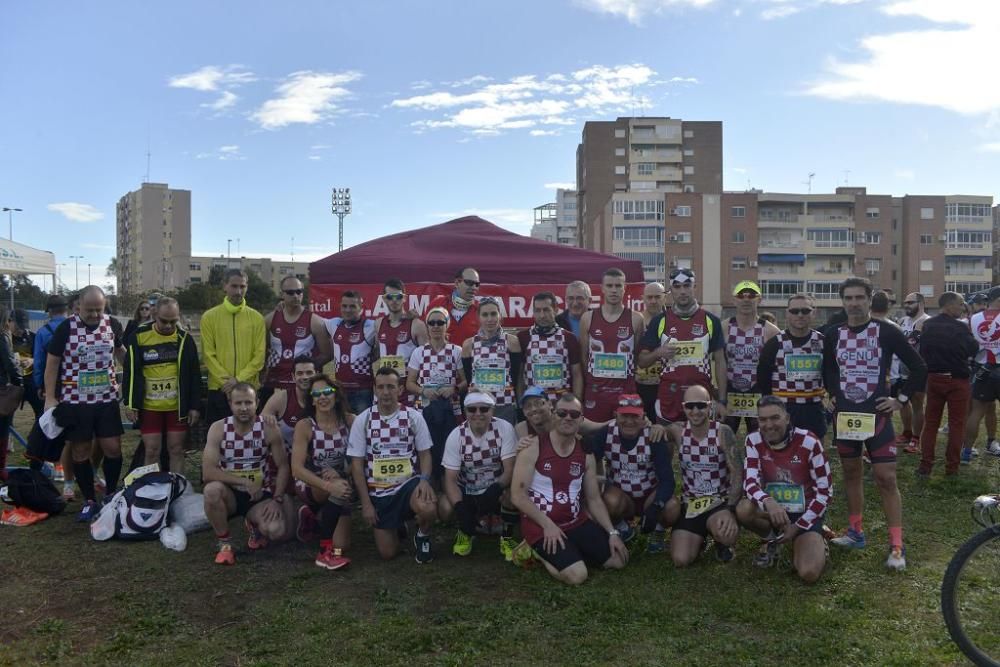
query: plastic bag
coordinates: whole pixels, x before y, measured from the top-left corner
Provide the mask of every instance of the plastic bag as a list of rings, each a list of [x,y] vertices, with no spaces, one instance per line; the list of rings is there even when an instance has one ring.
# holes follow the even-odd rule
[[[184,529],[174,523],[162,529],[159,534],[159,538],[162,545],[168,549],[180,552],[185,550],[187,545],[187,538]]]
[[[202,494],[196,493],[189,486],[187,491],[170,504],[170,524],[178,526],[187,534],[209,529],[210,525],[204,511],[204,498]]]

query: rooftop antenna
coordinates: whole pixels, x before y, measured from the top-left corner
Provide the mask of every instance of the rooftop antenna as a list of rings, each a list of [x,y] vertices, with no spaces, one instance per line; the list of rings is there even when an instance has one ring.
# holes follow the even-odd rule
[[[849,183],[849,176],[851,172],[851,170],[847,169],[848,170],[844,170],[844,184],[846,187]]]
[[[150,135],[147,127],[147,147],[146,156],[147,160],[145,176],[143,182],[147,184],[150,180],[150,168],[151,160],[150,139]]]
[[[291,237],[291,261],[294,262],[294,237],[295,236]]]
[[[807,185],[807,194],[811,194],[811,190],[812,182],[815,176],[815,172],[810,172],[808,175],[808,180],[802,183]]]

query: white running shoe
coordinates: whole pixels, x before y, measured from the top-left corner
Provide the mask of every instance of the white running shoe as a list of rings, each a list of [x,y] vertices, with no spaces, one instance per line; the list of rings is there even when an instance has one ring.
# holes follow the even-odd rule
[[[905,550],[898,547],[893,547],[890,551],[886,563],[886,567],[895,571],[904,571],[906,567]]]
[[[1000,444],[997,440],[993,440],[989,442],[986,448],[986,452],[991,455],[995,456],[1000,457]]]

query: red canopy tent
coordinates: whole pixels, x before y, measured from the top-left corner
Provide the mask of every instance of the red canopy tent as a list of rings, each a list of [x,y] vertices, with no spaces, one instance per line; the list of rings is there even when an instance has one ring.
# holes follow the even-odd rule
[[[478,217],[470,216],[419,229],[402,232],[370,241],[329,256],[310,264],[310,300],[316,312],[329,317],[337,313],[340,295],[349,289],[362,293],[368,316],[384,315],[385,309],[379,297],[384,279],[395,277],[406,283],[410,307],[422,313],[432,297],[452,291],[454,273],[467,265],[477,269],[483,282],[480,294],[500,297],[506,308],[505,323],[512,326],[530,325],[530,298],[537,291],[552,290],[561,300],[568,282],[579,279],[591,284],[596,300],[603,272],[612,267],[623,269],[629,284],[628,299],[641,301],[643,270],[640,262],[534,239],[510,232]]]

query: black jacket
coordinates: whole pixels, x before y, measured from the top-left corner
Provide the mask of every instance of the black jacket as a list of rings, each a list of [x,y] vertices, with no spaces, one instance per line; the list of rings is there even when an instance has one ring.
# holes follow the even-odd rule
[[[200,363],[196,344],[188,332],[178,328],[179,345],[178,368],[178,415],[180,420],[186,420],[189,410],[201,410],[201,374]],[[143,405],[145,382],[143,370],[144,364],[138,341],[142,334],[151,330],[154,323],[147,323],[139,326],[127,339],[125,344],[127,349],[124,366],[123,389],[123,401],[127,407],[139,411]]]
[[[10,337],[6,334],[0,334],[0,386],[11,384],[18,386],[22,386],[22,376],[20,371],[14,361],[12,346]]]

